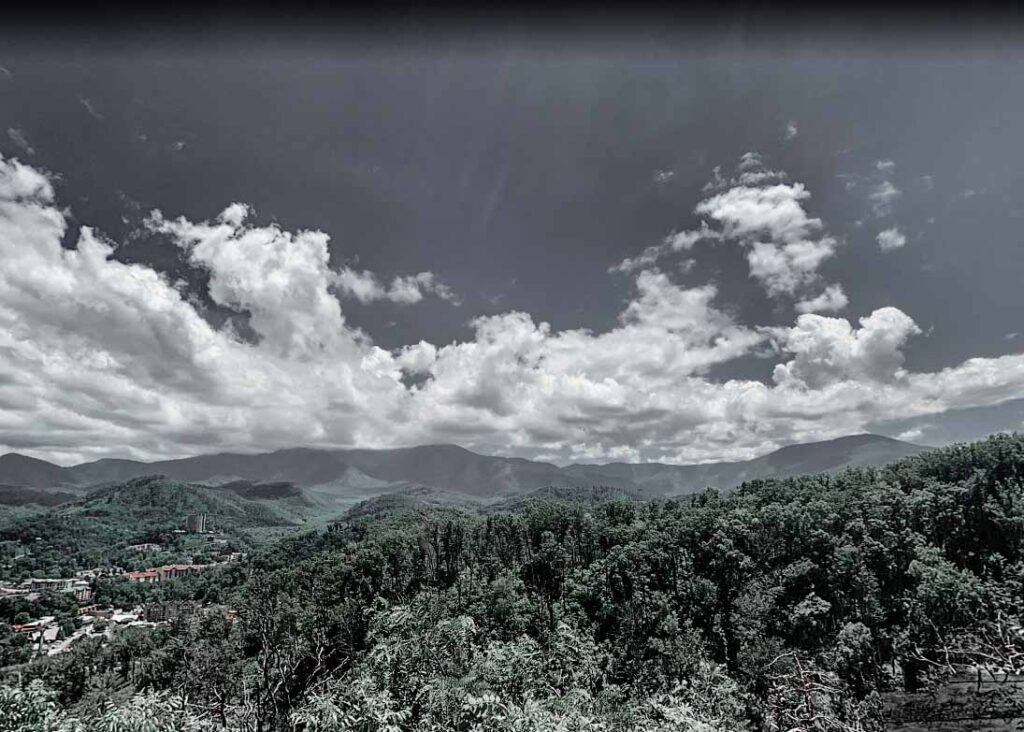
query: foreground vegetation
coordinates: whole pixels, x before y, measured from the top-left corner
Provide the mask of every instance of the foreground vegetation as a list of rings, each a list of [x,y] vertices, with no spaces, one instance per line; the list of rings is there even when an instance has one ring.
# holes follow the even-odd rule
[[[179,596],[225,602],[239,611],[235,622],[211,613],[122,634],[108,643],[79,643],[71,652],[22,667],[0,689],[0,729],[65,731],[223,729],[393,732],[431,730],[879,730],[882,690],[925,688],[958,664],[980,664],[992,671],[1020,668],[1024,656],[1020,616],[1024,595],[1024,437],[1004,435],[980,443],[933,451],[883,468],[747,484],[729,498],[713,493],[664,502],[534,500],[486,515],[439,507],[356,512],[326,530],[275,541],[234,570],[177,585]]]

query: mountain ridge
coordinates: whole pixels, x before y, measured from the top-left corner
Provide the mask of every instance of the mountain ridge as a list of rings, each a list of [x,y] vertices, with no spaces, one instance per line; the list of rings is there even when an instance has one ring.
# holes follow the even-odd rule
[[[42,489],[80,492],[91,486],[159,474],[173,480],[218,485],[242,482],[254,486],[289,483],[326,497],[363,498],[421,486],[482,499],[498,499],[519,496],[547,487],[605,486],[652,497],[695,493],[707,487],[729,490],[746,480],[835,471],[848,467],[877,466],[930,448],[878,435],[858,434],[818,442],[789,445],[750,460],[692,464],[638,463],[574,464],[562,467],[542,461],[484,455],[453,444],[427,445],[379,450],[371,449],[286,448],[266,453],[248,454],[227,452],[151,462],[117,459],[104,459],[65,467],[12,452],[0,457],[0,483]]]

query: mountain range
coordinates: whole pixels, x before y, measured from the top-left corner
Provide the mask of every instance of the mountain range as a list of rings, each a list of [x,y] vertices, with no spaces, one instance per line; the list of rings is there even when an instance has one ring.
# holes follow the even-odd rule
[[[47,493],[84,493],[94,487],[151,475],[163,475],[172,480],[222,486],[248,492],[287,492],[287,483],[326,499],[356,499],[422,487],[486,500],[520,496],[542,488],[603,486],[645,497],[668,496],[697,492],[707,487],[728,490],[747,480],[836,471],[848,467],[877,466],[927,450],[922,446],[874,434],[862,434],[821,442],[791,445],[752,460],[689,465],[646,463],[575,464],[564,467],[528,459],[481,455],[454,445],[432,445],[384,450],[290,448],[262,454],[224,453],[152,462],[109,458],[67,467],[15,453],[0,455],[0,485]]]

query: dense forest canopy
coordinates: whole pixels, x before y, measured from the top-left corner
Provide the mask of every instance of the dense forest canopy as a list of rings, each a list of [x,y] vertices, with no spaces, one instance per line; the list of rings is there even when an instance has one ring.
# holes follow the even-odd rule
[[[748,483],[729,496],[709,491],[686,499],[641,502],[610,492],[602,502],[562,490],[486,512],[404,501],[366,506],[325,528],[265,543],[241,564],[156,589],[164,597],[223,604],[237,611],[237,620],[210,612],[75,645],[69,652],[12,668],[0,690],[0,730],[169,730],[192,729],[416,732],[423,730],[880,730],[883,691],[926,689],[959,664],[1019,672],[1024,654],[1020,617],[1024,592],[1024,436],[999,434],[983,442],[932,451],[883,467]],[[113,601],[121,591],[116,582],[98,589]]]

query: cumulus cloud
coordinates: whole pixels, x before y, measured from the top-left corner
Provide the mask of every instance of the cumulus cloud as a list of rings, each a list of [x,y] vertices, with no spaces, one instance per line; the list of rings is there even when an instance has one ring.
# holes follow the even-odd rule
[[[556,329],[520,311],[473,319],[471,337],[444,345],[421,341],[389,352],[347,322],[323,232],[249,226],[247,206],[233,203],[210,223],[153,215],[149,224],[207,275],[208,297],[223,308],[247,314],[254,337],[240,338],[230,326],[214,328],[184,290],[148,266],[118,261],[114,244],[84,227],[72,249],[61,245],[68,224],[48,178],[24,163],[0,159],[0,445],[61,461],[120,455],[152,458],[228,449],[257,450],[296,445],[377,447],[453,441],[483,451],[547,456],[559,460],[649,459],[687,461],[750,457],[785,443],[854,433],[884,419],[917,417],[1018,398],[1024,388],[1024,354],[977,358],[931,373],[908,370],[903,350],[921,331],[910,316],[895,308],[881,308],[856,321],[804,311],[789,328],[762,328],[737,321],[712,284],[683,288],[667,273],[648,268],[631,275],[632,295],[608,330]],[[771,382],[714,377],[718,366],[766,350],[777,358]],[[762,234],[807,226],[806,215],[789,206],[790,217],[758,213]],[[841,289],[825,289],[823,303],[840,301]],[[723,216],[721,229],[746,226]]]
[[[744,186],[759,186],[767,183],[785,181],[788,177],[785,171],[771,169],[767,167],[762,156],[756,152],[747,152],[741,156],[733,176],[723,176],[721,166],[715,166],[712,171],[712,178],[702,188],[703,193],[710,193],[722,191],[731,187]]]
[[[878,233],[876,239],[882,252],[887,252],[904,247],[906,243],[906,238],[901,232],[898,227],[891,227]]]
[[[815,297],[798,302],[795,307],[796,311],[802,313],[829,312],[835,312],[843,309],[848,305],[849,301],[840,284],[832,284],[827,286],[823,292]]]
[[[343,294],[354,298],[363,303],[385,300],[400,304],[412,304],[422,301],[426,294],[431,294],[458,305],[459,300],[451,288],[440,282],[432,272],[423,272],[413,275],[395,277],[389,286],[384,285],[374,273],[367,271],[357,271],[346,267],[334,275],[333,282]]]
[[[713,366],[749,353],[766,336],[739,325],[712,304],[717,292],[711,285],[688,289],[675,286],[664,273],[643,272],[636,278],[637,296],[621,313],[619,326],[599,335],[582,329],[553,332],[547,323],[536,323],[528,314],[517,312],[475,319],[473,340],[437,348],[424,343],[402,350],[399,361],[429,373],[431,378],[418,390],[417,418],[470,434],[498,429],[512,442],[577,444],[576,457],[583,457],[650,439],[663,428],[674,434],[701,423],[705,406],[692,402],[688,394],[684,403],[666,403],[688,392],[687,385],[705,383],[701,375]]]
[[[768,169],[759,153],[747,152],[741,158],[734,176],[727,178],[715,167],[714,178],[704,189],[710,195],[695,206],[694,213],[702,219],[699,228],[672,234],[659,244],[649,247],[635,257],[627,258],[610,270],[622,272],[632,272],[652,266],[665,255],[690,249],[700,241],[729,241],[744,247],[751,274],[772,297],[792,296],[800,290],[814,286],[819,281],[818,270],[824,261],[834,255],[838,241],[825,233],[822,221],[807,214],[805,203],[811,195],[801,183],[786,183],[786,173]]]
[[[339,301],[330,293],[334,288],[365,303],[384,300],[408,305],[421,301],[427,292],[454,301],[454,293],[430,272],[396,277],[388,288],[370,271],[357,272],[349,268],[334,272],[329,266],[328,237],[325,233],[305,231],[293,235],[276,227],[247,227],[244,222],[251,212],[245,204],[234,203],[219,214],[216,222],[195,224],[182,218],[168,222],[158,210],[146,220],[149,230],[171,235],[174,242],[188,253],[190,264],[211,273],[209,293],[214,302],[229,308],[250,313],[250,323],[270,345],[284,352],[316,353],[324,350],[344,329]]]
[[[897,308],[884,307],[859,320],[860,327],[855,329],[848,320],[811,314],[801,314],[794,327],[771,330],[780,349],[795,356],[791,361],[776,366],[772,376],[778,384],[796,384],[812,388],[818,388],[841,381],[890,383],[904,376],[902,348],[910,337],[921,332],[912,319]]]
[[[17,162],[0,162],[0,372],[0,442],[13,446],[44,444],[56,453],[102,454],[107,451],[147,455],[205,449],[215,444],[260,444],[359,439],[360,426],[343,415],[366,412],[367,393],[381,401],[374,411],[389,410],[387,398],[401,394],[380,386],[394,384],[394,376],[376,366],[380,354],[357,332],[346,327],[337,303],[326,293],[318,235],[291,235],[272,229],[238,235],[227,224],[195,225],[180,221],[167,224],[197,261],[210,271],[210,295],[215,301],[250,312],[259,344],[244,343],[227,330],[213,330],[178,288],[147,266],[121,263],[112,257],[114,247],[89,229],[82,229],[74,250],[60,247],[66,221],[54,203],[52,186],[41,174]],[[333,416],[310,417],[323,412],[323,404],[332,404]],[[301,382],[317,383],[315,392]]]
[[[250,324],[262,339],[265,346],[280,354],[308,357],[333,349],[346,335],[340,305],[328,290],[333,274],[328,265],[328,237],[325,233],[305,231],[293,234],[272,226],[257,228],[243,226],[247,210],[237,203],[223,211],[214,223],[193,223],[182,218],[166,221],[160,212],[152,213],[146,223],[151,230],[170,235],[175,244],[187,253],[189,263],[210,273],[209,294],[214,302],[225,307],[250,313]]]
[[[817,278],[817,271],[822,262],[834,254],[837,241],[830,236],[822,235],[822,221],[807,215],[803,203],[810,195],[801,183],[787,184],[778,183],[765,186],[738,185],[702,201],[695,209],[697,213],[721,225],[721,238],[736,241],[746,248],[751,276],[760,281],[771,296],[792,295],[798,288],[814,283]]]
[[[791,140],[798,135],[798,127],[796,121],[790,121],[787,125],[784,136],[784,139],[787,141]]]

